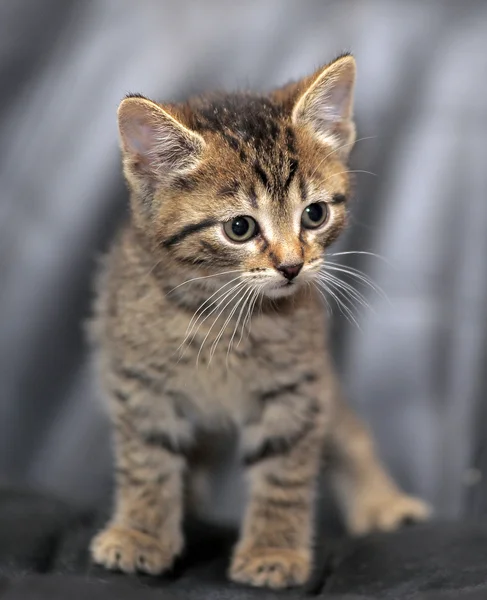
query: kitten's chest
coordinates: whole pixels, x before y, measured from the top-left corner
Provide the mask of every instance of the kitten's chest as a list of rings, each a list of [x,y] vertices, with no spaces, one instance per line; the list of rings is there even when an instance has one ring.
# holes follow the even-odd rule
[[[182,353],[183,358],[174,364],[174,375],[171,383],[182,392],[185,416],[204,425],[206,423],[213,425],[230,423],[240,425],[251,417],[255,409],[252,388],[249,384],[249,380],[256,377],[255,361],[251,359],[253,345],[251,339],[233,340],[226,333],[213,345],[216,339],[209,336],[206,340],[196,337],[191,347],[193,352]]]
[[[320,362],[321,357],[313,338],[323,338],[317,321],[314,328],[300,327],[299,322],[262,316],[253,319],[249,329],[236,331],[231,327],[213,335],[207,331],[199,332],[190,345],[182,354],[182,359],[176,362],[176,384],[183,392],[189,417],[198,420],[207,420],[213,423],[220,421],[241,425],[257,417],[262,408],[261,398],[266,392],[294,382],[299,376]]]

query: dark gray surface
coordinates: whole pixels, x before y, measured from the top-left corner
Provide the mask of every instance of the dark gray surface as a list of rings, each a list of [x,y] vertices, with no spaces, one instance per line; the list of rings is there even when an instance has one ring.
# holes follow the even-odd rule
[[[334,600],[471,600],[487,598],[487,522],[446,523],[440,522],[411,528],[389,535],[377,535],[359,540],[352,540],[331,534],[327,527],[316,528],[315,572],[306,587],[287,591],[257,590],[229,582],[225,575],[231,550],[237,533],[232,529],[201,523],[189,523],[187,527],[188,542],[185,554],[170,573],[160,577],[130,576],[108,572],[89,563],[87,549],[88,542],[100,520],[100,514],[89,513],[81,514],[65,504],[51,498],[14,490],[0,489],[0,599],[45,600],[75,600],[79,599],[102,600],[202,599],[241,600],[319,597]]]
[[[371,293],[368,298],[375,312],[358,310],[359,331],[337,313],[333,328],[334,350],[350,399],[371,423],[385,459],[404,486],[432,501],[441,515],[485,514],[486,504],[481,479],[487,467],[485,452],[487,285],[487,117],[487,3],[478,1],[303,0],[250,0],[244,3],[105,0],[101,2],[5,0],[0,4],[0,464],[0,478],[53,490],[81,504],[96,504],[105,493],[109,463],[108,429],[97,402],[80,326],[89,309],[90,283],[95,261],[125,209],[126,195],[120,174],[115,114],[118,102],[128,90],[161,99],[176,98],[211,87],[268,87],[305,74],[346,48],[355,52],[358,63],[357,116],[359,141],[353,155],[352,168],[376,174],[357,173],[357,191],[349,232],[337,249],[379,252],[385,259],[345,255],[342,262],[363,268],[387,293],[390,303]]]

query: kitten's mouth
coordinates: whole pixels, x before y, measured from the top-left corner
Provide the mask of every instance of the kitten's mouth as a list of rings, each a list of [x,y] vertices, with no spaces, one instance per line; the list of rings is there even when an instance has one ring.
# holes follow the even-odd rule
[[[264,290],[264,295],[265,295],[271,298],[275,298],[287,296],[295,293],[295,292],[299,287],[299,281],[294,280],[292,281],[289,280],[284,282],[279,282],[278,284]]]

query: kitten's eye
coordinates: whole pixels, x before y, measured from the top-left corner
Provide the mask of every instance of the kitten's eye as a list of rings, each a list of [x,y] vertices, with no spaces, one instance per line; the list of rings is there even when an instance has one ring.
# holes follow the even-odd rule
[[[326,221],[328,214],[328,210],[327,206],[325,202],[320,202],[318,203],[313,203],[307,206],[304,210],[302,214],[301,219],[302,226],[308,229],[315,229],[319,227]]]
[[[223,224],[223,228],[225,233],[230,240],[237,242],[245,242],[249,240],[258,233],[258,226],[256,221],[252,217],[244,216],[239,216]]]

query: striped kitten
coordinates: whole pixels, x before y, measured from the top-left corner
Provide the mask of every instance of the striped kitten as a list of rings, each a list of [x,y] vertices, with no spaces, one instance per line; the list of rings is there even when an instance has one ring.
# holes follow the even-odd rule
[[[120,233],[109,254],[100,282],[92,333],[97,347],[100,371],[113,422],[117,488],[112,520],[90,545],[94,561],[109,568],[158,574],[169,568],[184,546],[181,528],[185,492],[204,465],[204,441],[229,428],[239,434],[242,460],[249,480],[250,497],[228,575],[236,582],[278,588],[302,584],[308,579],[312,562],[313,510],[316,481],[325,445],[330,459],[327,463],[350,533],[363,534],[374,529],[393,530],[406,519],[422,520],[429,512],[425,504],[400,492],[379,462],[367,430],[342,401],[327,349],[324,311],[313,283],[324,264],[326,249],[344,227],[350,187],[345,163],[355,138],[352,108],[356,61],[347,54],[302,80],[265,95],[246,93],[205,95],[181,104],[159,105],[139,95],[123,99],[118,114],[124,171],[131,193],[131,221]]]

